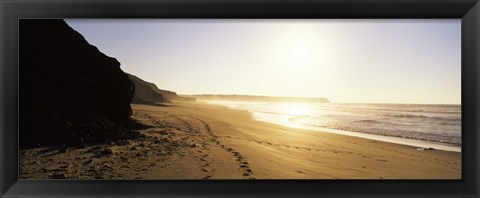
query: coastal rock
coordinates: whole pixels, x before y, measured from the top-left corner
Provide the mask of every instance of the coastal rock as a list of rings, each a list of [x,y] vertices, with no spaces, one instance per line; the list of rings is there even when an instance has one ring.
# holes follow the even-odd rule
[[[144,83],[147,83],[137,77],[131,76],[133,75],[128,74],[129,78],[131,79],[135,86],[134,97],[133,95],[132,103],[141,104],[156,105],[160,103],[170,102],[165,98],[165,97],[151,89],[151,88]]]
[[[419,147],[415,150],[423,151],[428,150],[436,150],[434,148],[428,147]]]
[[[86,41],[83,36],[67,25],[63,20],[23,19],[19,21],[19,72],[20,98],[19,102],[20,112],[20,148],[53,145],[80,145],[88,143],[119,139],[130,138],[130,132],[121,125],[130,119],[132,112],[130,105],[133,96],[134,86],[130,79],[120,68],[120,63],[114,58],[108,57]]]
[[[113,149],[108,148],[104,150],[102,150],[100,154],[105,155],[111,155],[116,153],[112,150]]]
[[[68,151],[69,150],[65,147],[63,147],[59,149],[59,153],[67,153]]]
[[[135,91],[133,99],[133,103],[142,104],[154,104],[173,101],[184,101],[195,102],[195,98],[183,97],[178,96],[176,92],[165,90],[159,89],[154,83],[148,82],[132,74],[128,74],[128,76],[132,81],[135,85]]]

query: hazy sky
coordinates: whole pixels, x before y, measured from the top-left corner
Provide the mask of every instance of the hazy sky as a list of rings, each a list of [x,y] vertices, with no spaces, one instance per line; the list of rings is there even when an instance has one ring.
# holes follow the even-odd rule
[[[109,19],[76,19],[66,20],[68,24],[83,35],[89,43],[96,46],[104,53],[119,60],[123,70],[155,84],[160,88],[174,91],[180,94],[240,94],[278,96],[325,97],[334,102],[460,104],[461,88],[461,23],[459,19],[439,20],[327,20],[323,19],[307,20],[257,20],[155,19],[146,20],[132,19],[127,20]]]

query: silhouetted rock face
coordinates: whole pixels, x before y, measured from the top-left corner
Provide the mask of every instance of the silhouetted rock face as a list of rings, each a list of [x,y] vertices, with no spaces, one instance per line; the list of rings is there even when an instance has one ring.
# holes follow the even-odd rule
[[[162,90],[160,89],[153,83],[145,81],[132,74],[128,74],[129,78],[133,81],[136,87],[134,96],[133,103],[146,104],[154,104],[159,102],[180,101],[184,101],[195,102],[195,98],[181,97],[179,96],[174,92],[166,90]],[[163,101],[160,101],[158,95],[163,96]]]
[[[137,77],[130,74],[127,74],[130,79],[131,79],[135,86],[135,90],[133,98],[132,103],[140,104],[144,104],[155,105],[159,103],[169,102],[162,95],[154,91],[148,86],[146,85],[144,81]]]
[[[19,46],[20,58],[20,147],[28,147],[42,145],[68,145],[111,140],[130,137],[132,133],[121,126],[128,121],[132,113],[130,105],[134,91],[134,85],[128,77],[120,68],[120,64],[116,59],[106,56],[84,39],[82,35],[71,28],[62,20],[22,20],[20,22]]]

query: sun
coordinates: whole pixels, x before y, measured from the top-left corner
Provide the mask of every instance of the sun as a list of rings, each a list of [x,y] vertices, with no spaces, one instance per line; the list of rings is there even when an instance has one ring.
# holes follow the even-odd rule
[[[285,52],[284,57],[286,60],[285,65],[288,69],[295,70],[307,70],[314,66],[315,62],[315,53],[314,48],[310,42],[304,38],[296,38],[287,43],[284,48]]]
[[[309,50],[307,47],[303,46],[293,46],[290,50],[290,62],[297,66],[306,65],[310,63],[311,62],[311,58],[309,55]]]

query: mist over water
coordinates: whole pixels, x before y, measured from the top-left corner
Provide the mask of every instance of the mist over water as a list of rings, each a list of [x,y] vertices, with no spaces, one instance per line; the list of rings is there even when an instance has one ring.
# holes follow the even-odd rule
[[[347,104],[325,103],[290,103],[238,102],[220,102],[216,104],[221,104],[231,108],[247,110],[251,112],[254,118],[258,120],[265,121],[292,127],[301,127],[310,128],[314,127],[364,133],[428,141],[449,144],[460,147],[461,145],[461,105],[427,105],[397,104]]]

